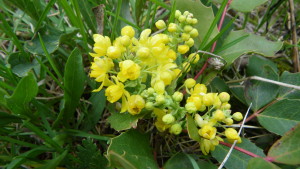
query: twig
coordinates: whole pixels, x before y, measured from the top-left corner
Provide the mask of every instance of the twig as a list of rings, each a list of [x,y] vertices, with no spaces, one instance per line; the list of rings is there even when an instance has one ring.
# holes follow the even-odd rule
[[[102,4],[92,9],[96,18],[97,27],[97,31],[99,34],[103,34],[104,26],[104,5]]]
[[[239,151],[252,157],[260,157],[260,156],[249,151],[244,149],[237,146],[236,146],[233,148]],[[225,146],[230,147],[232,146],[232,144],[220,141],[220,145],[221,144]]]
[[[294,72],[298,72],[300,71],[299,56],[297,44],[297,38],[296,25],[294,13],[294,2],[293,0],[289,0],[290,10],[291,29],[292,33],[293,53],[292,51],[293,56],[294,70]]]
[[[222,169],[228,159],[232,152],[234,147],[235,147],[235,146],[237,142],[237,140],[235,140],[233,144],[232,144],[230,149],[224,159],[220,166],[219,165],[218,169]],[[247,111],[244,117],[242,124],[241,123],[240,128],[238,134],[239,136],[242,130],[246,119],[252,105],[252,102],[249,106]]]
[[[298,86],[290,84],[277,81],[268,79],[262,77],[256,76],[251,76],[246,78],[235,80],[225,82],[228,83],[234,83],[243,81],[248,80],[257,80],[269,83],[275,84],[281,86],[287,87],[295,89],[300,90],[300,86]]]
[[[232,1],[233,0],[229,0],[226,5],[223,12],[218,26],[218,30],[220,31],[222,27],[227,11],[228,8]],[[204,71],[208,66],[208,62],[210,58],[208,58],[203,66],[199,72],[198,72],[194,78],[195,80],[199,78],[199,77]],[[213,53],[215,49],[217,42],[216,40],[213,44],[212,48],[211,49],[210,53]]]

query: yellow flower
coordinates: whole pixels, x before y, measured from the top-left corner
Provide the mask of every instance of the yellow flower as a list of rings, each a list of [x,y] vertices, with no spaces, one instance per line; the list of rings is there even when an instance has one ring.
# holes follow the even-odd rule
[[[203,95],[207,93],[207,87],[203,84],[196,84],[191,92],[192,95]]]
[[[189,46],[187,45],[179,45],[177,50],[179,50],[177,51],[181,54],[184,54],[188,52],[189,50]]]
[[[196,83],[196,82],[193,78],[190,78],[186,79],[184,83],[187,88],[192,88]]]
[[[155,24],[158,29],[162,29],[166,28],[166,25],[164,21],[162,20],[160,20],[155,23]]]
[[[187,103],[193,102],[191,103],[194,103],[195,107],[196,105],[197,110],[200,110],[202,106],[202,99],[198,96],[193,95],[189,97],[188,96]]]
[[[154,85],[153,87],[155,91],[159,94],[164,94],[165,90],[165,85],[163,81],[161,80],[157,80],[154,84]]]
[[[217,129],[216,128],[209,125],[204,125],[201,129],[200,128],[198,132],[199,134],[199,135],[205,138],[210,140],[215,138]]]
[[[169,124],[165,124],[162,120],[163,116],[167,114],[166,113],[164,110],[156,108],[155,107],[153,112],[157,118],[155,124],[155,125],[158,130],[158,131],[163,132],[167,129],[171,127],[171,125]]]
[[[131,38],[133,38],[135,34],[135,33],[134,29],[130,26],[126,26],[124,27],[123,27],[121,31],[121,35],[124,36],[126,35],[130,37]]]
[[[111,103],[113,103],[117,101],[121,98],[122,98],[122,105],[121,112],[125,112],[126,111],[128,106],[127,105],[127,101],[130,96],[129,92],[125,90],[124,85],[118,81],[118,79],[114,76],[111,77],[115,80],[116,84],[110,85],[105,91],[105,96],[107,96],[107,100]]]
[[[133,115],[139,114],[141,111],[145,106],[145,102],[143,98],[139,95],[132,95],[128,100],[128,112]]]
[[[128,79],[133,80],[137,79],[140,75],[140,71],[141,67],[137,64],[135,63],[131,60],[126,60],[124,61],[123,61],[119,63],[120,71],[117,76],[119,80],[123,82],[127,80]]]
[[[116,59],[121,57],[122,53],[121,49],[119,47],[113,46],[111,46],[107,48],[107,56],[112,59]]]
[[[95,34],[94,33],[93,38],[95,42],[93,49],[95,52],[96,53],[91,53],[89,54],[93,57],[98,57],[105,56],[107,51],[107,49],[110,45],[111,47],[111,42],[109,37],[105,36],[105,37],[99,34]]]
[[[233,140],[238,140],[239,138],[239,136],[236,130],[232,128],[227,128],[225,131],[225,135],[228,139]]]
[[[92,61],[90,77],[95,78],[96,81],[98,82],[102,82],[101,86],[97,89],[93,91],[100,91],[103,87],[104,86],[108,86],[112,84],[112,82],[108,79],[108,75],[107,72],[112,69],[112,68],[114,65],[111,59],[106,57],[100,58],[95,56],[94,61],[93,63]]]
[[[215,145],[216,147],[219,143],[219,140],[223,140],[221,138],[217,137],[215,137],[215,138],[211,140],[205,139],[201,139],[200,143],[200,147],[203,154],[206,155],[211,151],[213,151],[215,149]]]

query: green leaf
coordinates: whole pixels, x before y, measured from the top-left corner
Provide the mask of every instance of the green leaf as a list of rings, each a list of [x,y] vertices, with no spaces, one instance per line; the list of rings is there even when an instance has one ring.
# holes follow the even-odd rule
[[[187,124],[187,128],[189,137],[194,140],[200,142],[201,138],[199,134],[198,133],[198,129],[196,124],[193,118],[191,118],[193,117],[187,114],[186,116]]]
[[[54,28],[49,28],[46,33],[42,34],[41,37],[43,39],[46,48],[49,53],[50,54],[54,52],[58,49],[61,42],[67,39],[70,41],[70,38],[75,35],[78,31],[78,29],[74,29],[74,28],[67,29],[67,32],[65,33],[61,31]],[[25,43],[25,47],[30,53],[38,55],[45,55],[41,44],[38,36],[37,35],[34,39]]]
[[[232,31],[224,41],[224,43],[221,48],[234,41],[241,37],[250,35],[238,43],[217,53],[219,55],[223,57],[227,63],[227,66],[231,65],[235,59],[236,59],[240,56],[247,53],[257,53],[264,56],[273,57],[277,51],[281,49],[282,43],[283,42],[274,42],[267,40],[263,37],[256,35],[248,33],[242,30],[238,31]]]
[[[278,92],[279,86],[271,83],[268,83],[256,80],[252,80],[249,82],[247,82],[245,89],[245,98],[248,104],[253,103],[253,106],[250,108],[255,111],[259,109],[276,98]],[[278,78],[277,70],[276,66],[274,66],[266,61],[265,58],[254,56],[253,55],[250,59],[247,69],[247,75],[250,76],[258,76],[269,79],[278,81],[279,76]],[[274,71],[274,67],[276,68]]]
[[[227,168],[234,169],[246,169],[248,162],[252,157],[245,154],[234,149],[231,154],[228,160],[225,164],[226,169]],[[242,143],[235,145],[237,146],[244,149],[249,151],[262,157],[264,157],[265,156],[263,152],[263,150],[258,147],[253,143],[249,140],[245,138],[242,138]],[[228,152],[230,148],[223,145],[218,145],[214,151],[212,151],[212,156],[218,160],[221,163],[224,159]]]
[[[232,2],[230,6],[234,9],[241,12],[250,12],[258,6],[259,6],[266,2],[268,0],[236,0],[232,1]]]
[[[115,112],[117,113],[112,113],[110,117],[108,119],[108,123],[110,123],[111,127],[118,131],[123,130],[129,129],[133,127],[136,127],[137,125],[138,120],[144,116],[145,114],[142,113],[137,115],[132,115],[126,112],[124,113]]]
[[[286,83],[300,86],[300,73],[292,73],[285,71],[285,73],[284,71],[280,77],[280,81]],[[300,91],[295,89],[286,87],[280,86],[279,91],[279,97],[290,99],[300,99]]]
[[[82,123],[82,130],[88,131],[95,127],[96,123],[97,124],[101,117],[103,113],[104,108],[105,108],[106,99],[104,94],[104,90],[100,90],[102,91],[96,93],[92,93],[92,95],[89,100],[92,104],[90,110],[89,108],[88,113]]]
[[[194,158],[187,154],[183,153],[177,153],[168,160],[165,164],[163,168],[166,169],[179,169],[177,168],[186,169],[200,169]]]
[[[271,132],[275,133],[279,135],[282,135],[288,131],[297,124],[299,124],[300,122],[300,100],[294,100],[284,99],[286,100],[281,100],[269,107],[260,114],[258,116],[259,123],[265,128]]]
[[[252,158],[249,162],[247,168],[248,169],[280,169],[280,167],[276,166],[276,165],[261,158]]]
[[[26,76],[31,69],[38,65],[35,61],[31,62],[27,61],[26,56],[26,54],[21,52],[17,52],[9,55],[8,62],[10,65],[13,73],[14,73],[20,77],[22,77]]]
[[[43,10],[44,10],[42,4],[41,6],[41,1],[37,0],[14,0],[12,1],[5,1],[6,3],[11,4],[15,6],[23,11],[33,19],[37,21],[41,15]]]
[[[29,107],[29,102],[33,99],[34,99],[38,92],[38,86],[35,78],[33,74],[34,73],[29,73],[29,74],[21,79],[18,84],[12,95],[10,97],[6,98],[7,104],[7,105],[11,111],[15,114],[19,114],[26,115],[30,117],[33,116]]]
[[[179,0],[177,1],[176,2],[176,8],[182,12],[187,11],[191,12],[193,14],[194,18],[198,19],[198,23],[194,26],[198,31],[199,32],[199,36],[195,38],[195,45],[198,47],[203,40],[209,29],[215,17],[213,12],[212,7],[207,7],[200,2],[200,0]],[[219,32],[216,26],[212,32],[210,37],[208,40],[208,42],[219,33]]]
[[[149,144],[149,137],[138,132],[134,130],[129,130],[129,131],[120,135],[116,137],[111,140],[111,143],[108,149],[107,156],[108,159],[111,167],[121,168],[128,169],[140,169],[144,168],[151,169],[158,169],[158,167],[155,161],[154,162],[152,151]]]
[[[73,122],[73,112],[74,114],[76,108],[79,103],[80,98],[84,90],[85,74],[83,65],[82,60],[82,56],[78,48],[75,48],[72,52],[68,59],[65,67],[64,80],[64,85],[65,89],[64,94],[64,101],[65,99],[64,106],[64,111],[63,109],[64,114],[63,119],[64,117],[65,122]]]
[[[0,126],[2,126],[12,123],[20,123],[21,121],[22,120],[18,117],[14,115],[9,114],[5,112],[0,112]]]
[[[9,163],[5,168],[8,169],[15,169],[17,168],[29,159],[38,156],[38,155],[48,151],[50,150],[44,146],[40,146],[40,147],[35,148],[28,151],[18,156],[14,157],[14,160]]]
[[[40,167],[36,168],[39,169],[55,169],[64,159],[68,153],[68,150],[65,150],[64,152],[55,158],[49,161],[44,165]]]
[[[0,107],[7,107],[7,105],[5,97],[6,96],[9,94],[6,92],[7,91],[1,88],[0,89]]]
[[[82,145],[77,146],[78,153],[77,154],[78,159],[80,160],[79,164],[78,169],[86,169],[90,168],[97,169],[101,169],[106,168],[103,166],[107,166],[108,162],[106,158],[102,156],[97,146],[93,142],[91,139],[87,139],[82,141]]]
[[[294,165],[299,165],[300,163],[300,141],[299,143],[300,137],[300,124],[299,124],[294,128],[293,128],[288,132],[279,140],[274,144],[273,144],[268,153],[268,158],[270,158],[279,163]]]
[[[200,168],[201,169],[216,169],[219,167],[213,164],[213,163],[202,160],[200,160],[197,162]]]

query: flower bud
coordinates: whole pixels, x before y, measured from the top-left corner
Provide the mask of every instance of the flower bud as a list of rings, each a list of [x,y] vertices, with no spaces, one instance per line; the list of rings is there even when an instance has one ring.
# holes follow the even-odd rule
[[[232,143],[233,144],[235,140],[233,139],[227,139],[229,143]],[[241,137],[238,137],[237,142],[238,144],[242,142]]]
[[[177,102],[178,102],[182,101],[183,97],[183,93],[179,92],[175,92],[172,96],[173,100]]]
[[[162,121],[166,124],[170,124],[174,122],[175,121],[175,117],[171,114],[167,114],[162,117]]]
[[[188,57],[189,61],[194,64],[195,64],[199,61],[200,57],[199,54],[193,53],[191,53]]]
[[[183,15],[182,15],[180,16],[179,16],[178,20],[181,24],[182,23],[186,20],[186,17]]]
[[[229,103],[222,103],[221,108],[221,109],[228,110],[232,107],[231,106]]]
[[[152,102],[148,102],[145,104],[145,108],[148,110],[153,110],[154,108],[154,103]]]
[[[151,87],[150,86],[147,90],[148,94],[151,95],[155,93],[155,90]]]
[[[217,121],[221,121],[225,119],[225,117],[224,112],[218,109],[218,110],[215,111],[213,115],[213,118],[217,120]]]
[[[158,20],[155,24],[158,29],[162,29],[166,28],[166,25],[164,21],[162,20]]]
[[[229,139],[234,140],[238,140],[239,136],[236,130],[232,128],[227,128],[225,131],[225,136]]]
[[[193,78],[190,78],[186,79],[184,83],[187,88],[191,88],[195,86],[196,82]]]
[[[190,35],[186,33],[182,33],[181,35],[181,39],[184,41],[185,41],[189,40],[190,36]]]
[[[163,81],[161,80],[157,80],[159,81],[155,82],[154,87],[153,87],[156,92],[156,93],[160,94],[164,94],[165,90],[165,85]]]
[[[188,16],[190,13],[188,11],[184,11],[183,15],[186,16]]]
[[[184,32],[189,33],[193,28],[193,27],[189,25],[185,25],[187,26],[184,26]]]
[[[194,40],[191,38],[189,38],[188,41],[185,42],[185,45],[189,45],[187,46],[192,47],[194,44]]]
[[[189,113],[193,113],[197,111],[197,108],[193,102],[190,102],[186,104],[185,107],[186,111]]]
[[[176,32],[177,30],[177,25],[174,23],[170,23],[168,27],[168,31],[171,32]]]
[[[121,41],[122,45],[126,47],[130,45],[131,44],[131,40],[129,36],[125,35],[121,37]]]
[[[107,50],[107,56],[112,59],[120,58],[122,53],[121,54],[121,50],[117,47],[113,46],[110,46]]]
[[[191,33],[190,31],[190,35],[193,39],[194,38],[198,36],[198,32],[197,29],[193,28],[195,29],[192,29]]]
[[[225,124],[228,125],[232,125],[233,124],[233,120],[230,118],[226,118],[224,121]]]
[[[235,112],[232,116],[234,120],[239,121],[241,121],[243,118],[243,116],[241,112]]]
[[[204,95],[203,96],[203,103],[205,106],[209,106],[213,105],[214,101],[214,97],[213,93],[208,93]]]
[[[221,102],[224,103],[229,101],[230,100],[230,96],[227,92],[223,92],[218,95],[218,96]]]
[[[193,24],[193,19],[191,17],[187,17],[186,22],[189,24]]]
[[[164,95],[160,94],[156,96],[155,100],[157,105],[161,105],[165,103],[165,99]]]
[[[126,35],[130,37],[131,38],[133,38],[135,34],[135,33],[134,29],[130,26],[126,26],[124,27],[123,27],[121,31],[121,35],[124,36]]]
[[[198,23],[198,20],[195,18],[192,19],[192,24],[194,25]]]
[[[177,19],[182,15],[180,11],[178,10],[176,10],[175,13],[175,18]]]
[[[176,123],[178,124],[173,124],[170,129],[169,132],[176,135],[180,134],[182,132],[182,128],[180,124]]]
[[[178,47],[178,51],[180,54],[184,54],[189,51],[189,46],[185,45],[179,45]]]
[[[207,121],[204,121],[202,117],[198,114],[195,114],[195,117],[194,117],[196,124],[200,127],[205,126],[203,125],[207,124]]]
[[[142,59],[147,58],[150,56],[150,49],[146,47],[140,47],[142,48],[138,49],[136,54],[138,58],[139,57],[142,58]]]

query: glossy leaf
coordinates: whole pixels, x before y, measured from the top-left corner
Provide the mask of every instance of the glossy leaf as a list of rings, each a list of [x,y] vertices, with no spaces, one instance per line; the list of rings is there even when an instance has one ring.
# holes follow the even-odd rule
[[[74,36],[78,31],[77,29],[72,28],[68,29],[66,33],[63,32],[59,30],[51,28],[49,28],[47,33],[44,34],[40,37],[43,39],[46,48],[49,53],[50,54],[56,51],[58,48],[61,42],[67,39],[70,41],[70,37]],[[45,55],[43,50],[38,36],[37,35],[34,39],[25,43],[25,47],[30,53],[40,55]]]
[[[29,74],[21,79],[18,84],[12,95],[10,97],[6,98],[7,104],[7,105],[14,114],[19,114],[26,115],[30,117],[32,116],[29,106],[29,102],[33,99],[34,99],[38,92],[38,86],[35,78],[33,74],[34,73],[29,73]]]
[[[189,137],[194,140],[200,142],[201,138],[199,134],[198,133],[198,129],[196,124],[193,118],[191,118],[193,117],[187,114],[186,116],[187,124],[187,128]]]
[[[190,169],[200,169],[194,158],[189,155],[190,154],[181,153],[177,153],[168,160],[165,164],[163,168],[166,169],[176,169],[180,168],[185,169],[183,168]]]
[[[284,83],[291,84],[295,85],[300,86],[300,73],[292,73],[285,71],[285,73],[284,71],[280,77],[280,81]],[[288,99],[300,99],[300,91],[292,88],[281,86],[280,85],[279,92],[279,97],[287,98]]]
[[[294,165],[299,165],[300,163],[300,141],[299,143],[300,137],[300,124],[297,125],[297,126],[293,128],[287,133],[271,147],[268,153],[268,158],[270,158],[279,163]]]
[[[84,89],[85,78],[85,74],[82,61],[82,56],[78,48],[75,48],[72,52],[68,59],[65,67],[64,80],[64,85],[65,89],[64,94],[65,103],[64,104],[64,115],[63,117],[66,122],[74,120],[73,119],[73,112],[74,114],[76,108],[79,103],[79,101]]]
[[[247,168],[248,169],[280,169],[280,167],[276,166],[276,165],[261,158],[252,158],[249,162]]]
[[[247,82],[244,90],[245,94],[245,98],[248,104],[252,103],[253,104],[251,108],[252,110],[256,111],[276,98],[278,92],[279,86],[274,84],[261,81],[257,80],[252,80]],[[278,78],[277,70],[276,66],[273,66],[273,62],[265,60],[265,58],[254,56],[252,56],[249,61],[249,63],[247,69],[247,76],[258,76],[269,79],[278,81],[279,76]]]
[[[246,169],[249,160],[253,158],[252,157],[245,154],[234,149],[231,154],[228,160],[225,164],[226,169],[227,168],[234,169]],[[253,153],[263,157],[265,156],[263,152],[263,150],[258,147],[248,139],[242,138],[242,143],[235,145],[249,151]],[[223,145],[218,145],[214,151],[212,151],[212,156],[218,160],[221,163],[224,159],[228,152],[230,148]]]
[[[261,125],[268,130],[279,135],[282,135],[288,131],[297,124],[300,123],[300,100],[290,100],[287,99],[279,101],[278,102],[269,107],[260,114],[258,115],[258,119]]]
[[[235,60],[240,56],[247,53],[257,53],[264,56],[270,57],[274,57],[275,53],[279,50],[281,49],[282,43],[280,42],[274,42],[267,40],[263,37],[256,35],[248,33],[242,30],[238,31],[232,31],[224,41],[224,43],[221,48],[236,40],[240,38],[240,37],[247,36],[246,38],[242,40],[238,43],[221,51],[217,54],[223,57],[227,63],[227,66],[231,65],[234,61]]]
[[[88,131],[95,127],[95,126],[99,121],[102,115],[103,111],[105,107],[106,99],[104,94],[104,90],[100,90],[102,91],[96,93],[92,93],[92,95],[89,100],[92,104],[90,109],[89,109],[87,113],[88,113],[85,118],[82,122],[82,129],[86,131]]]
[[[112,139],[109,147],[107,153],[107,157],[109,161],[110,166],[112,167],[128,169],[138,169],[143,168],[154,169],[158,169],[158,167],[155,161],[154,162],[152,151],[149,144],[149,137],[138,132],[134,130],[131,130],[118,136]]]
[[[200,0],[178,0],[180,1],[176,1],[176,8],[182,12],[187,11],[193,13],[194,18],[198,19],[198,23],[195,26],[199,33],[199,36],[195,38],[195,45],[198,47],[203,40],[209,29],[214,19],[214,14],[212,8],[213,7],[206,7],[206,6],[202,4]],[[218,27],[215,27],[209,39],[210,40],[218,34],[219,32],[217,28]]]
[[[115,112],[117,113],[112,113],[112,115],[108,118],[108,122],[111,126],[113,128],[118,131],[123,130],[129,129],[133,127],[136,127],[137,125],[138,120],[144,116],[144,114],[132,115],[126,112],[124,113]]]
[[[234,9],[241,12],[250,12],[258,6],[259,6],[266,2],[268,0],[236,0],[232,1],[232,2],[230,6]]]

